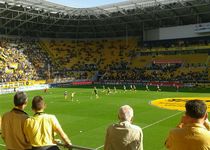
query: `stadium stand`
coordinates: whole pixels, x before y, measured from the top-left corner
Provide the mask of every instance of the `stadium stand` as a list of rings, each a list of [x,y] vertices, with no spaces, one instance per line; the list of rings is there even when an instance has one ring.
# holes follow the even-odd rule
[[[155,42],[150,44],[152,51],[145,50],[145,47],[139,46],[136,38],[122,39],[93,40],[89,41],[59,40],[56,41],[52,40],[36,40],[10,39],[1,39],[1,70],[2,82],[10,81],[40,79],[54,78],[54,82],[61,82],[61,78],[65,81],[79,79],[87,79],[92,80],[98,77],[102,80],[104,79],[108,80],[125,79],[139,80],[180,81],[194,81],[198,78],[201,80],[208,80],[209,74],[208,68],[210,63],[208,53],[209,43],[200,39],[199,43],[205,43],[205,47],[202,47],[202,52],[198,52],[198,47],[188,44],[186,52],[179,49],[184,47],[175,44],[178,42],[171,43],[173,41],[165,41],[165,43],[169,43],[177,48],[170,49],[169,44],[165,44],[161,43],[161,45],[168,45],[167,52],[164,47],[160,48]],[[150,45],[144,43],[147,47]],[[99,72],[101,73],[100,77],[98,76]],[[158,47],[154,47],[155,44]]]
[[[49,63],[51,63],[49,58],[47,54],[41,49],[36,41],[17,38],[2,38],[1,41],[1,58],[0,63],[2,64],[1,67],[1,81],[4,82],[18,81],[31,80],[46,79],[47,68]]]
[[[3,23],[0,29],[1,34],[10,35],[16,35],[14,39],[5,38],[1,40],[1,58],[0,65],[2,82],[10,81],[40,79],[46,79],[50,82],[65,82],[71,80],[92,80],[96,81],[121,79],[154,81],[175,81],[186,82],[203,81],[207,82],[210,77],[209,66],[209,55],[210,41],[208,37],[200,34],[200,32],[207,33],[209,18],[202,14],[209,14],[206,8],[209,2],[195,1],[173,1],[164,0],[158,3],[151,0],[143,2],[137,1],[133,2],[127,1],[113,5],[112,4],[95,8],[85,9],[87,8],[77,9],[55,4],[50,2],[44,1],[40,5],[33,1],[27,1],[23,2],[18,0],[16,4],[7,1],[1,0],[2,15],[6,16],[5,20],[1,19]],[[186,29],[190,28],[189,33],[183,32],[183,37],[174,31],[179,28]],[[201,18],[199,23],[197,16],[192,15],[192,11],[196,7],[200,11],[194,11]],[[161,32],[165,31],[170,31],[165,35]],[[25,18],[20,15],[25,13]],[[148,14],[143,12],[145,11],[151,12]],[[169,30],[171,26],[175,30]],[[113,24],[117,19],[118,17],[118,22]],[[155,9],[155,12],[148,11]],[[21,22],[17,21],[18,18]],[[195,27],[192,27],[194,23]]]

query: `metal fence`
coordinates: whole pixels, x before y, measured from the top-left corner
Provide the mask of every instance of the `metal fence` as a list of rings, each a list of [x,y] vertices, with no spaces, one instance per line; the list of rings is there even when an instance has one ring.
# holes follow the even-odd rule
[[[64,144],[59,143],[56,145],[61,146],[67,148],[69,150],[97,150],[93,148],[83,147],[84,146],[71,145],[66,147]]]

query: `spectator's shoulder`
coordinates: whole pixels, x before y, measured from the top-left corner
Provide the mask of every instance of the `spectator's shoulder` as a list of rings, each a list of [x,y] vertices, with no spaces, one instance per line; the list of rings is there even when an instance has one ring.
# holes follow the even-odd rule
[[[32,117],[28,117],[27,119],[26,117],[25,124],[25,125],[30,124],[33,120],[34,122],[34,118]]]
[[[53,120],[57,120],[56,116],[52,114],[44,114],[45,116],[46,117]]]
[[[131,128],[138,131],[142,131],[142,130],[139,126],[131,124]]]
[[[115,123],[108,125],[107,130],[108,131],[113,130],[113,129],[118,127],[118,124],[116,123]]]
[[[6,112],[2,115],[2,119],[6,118],[11,116],[12,112],[13,111],[8,111],[10,112]]]
[[[107,129],[109,129],[114,127],[118,124],[114,123],[109,125],[108,125]]]
[[[177,135],[181,133],[186,129],[183,128],[174,128],[170,130],[169,133],[171,135]]]
[[[2,118],[10,114],[12,112],[8,111],[10,112],[5,112],[2,116]]]

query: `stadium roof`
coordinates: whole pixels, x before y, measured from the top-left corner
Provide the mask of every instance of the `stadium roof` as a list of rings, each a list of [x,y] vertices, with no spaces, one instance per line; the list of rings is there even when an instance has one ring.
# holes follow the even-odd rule
[[[111,37],[134,35],[142,35],[142,32],[147,29],[180,25],[191,24],[206,22],[210,22],[210,0],[132,0],[91,8],[75,8],[57,4],[43,0],[0,0],[0,33],[10,35],[30,36],[41,37],[77,38],[88,38]]]

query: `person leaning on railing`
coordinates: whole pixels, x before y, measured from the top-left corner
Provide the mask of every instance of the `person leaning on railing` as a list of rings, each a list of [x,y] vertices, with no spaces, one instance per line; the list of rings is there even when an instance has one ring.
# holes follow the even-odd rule
[[[71,143],[68,137],[62,129],[57,119],[54,115],[44,113],[45,107],[46,106],[44,101],[42,97],[40,96],[36,96],[33,98],[32,105],[32,109],[35,113],[33,117],[28,118],[25,122],[24,127],[24,132],[28,141],[30,142],[32,146],[32,150],[59,150],[54,140],[54,133],[60,134],[59,135],[63,141],[65,146],[68,147],[72,144]]]

